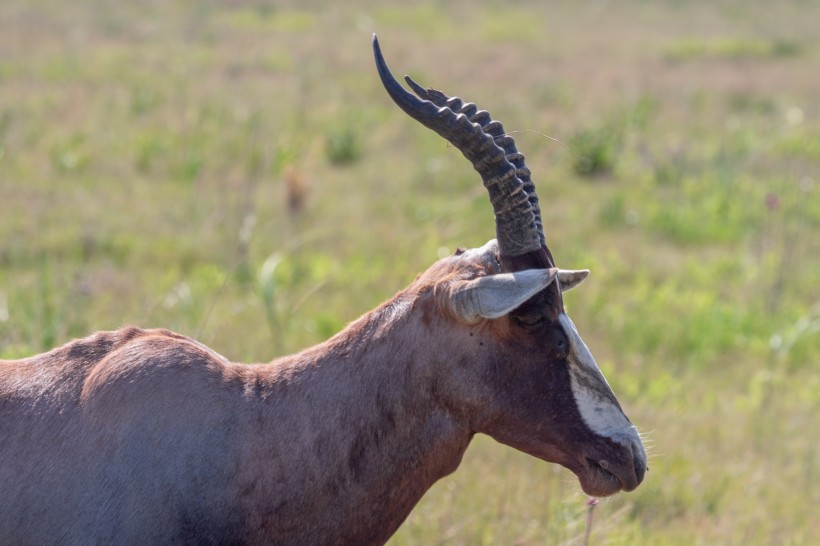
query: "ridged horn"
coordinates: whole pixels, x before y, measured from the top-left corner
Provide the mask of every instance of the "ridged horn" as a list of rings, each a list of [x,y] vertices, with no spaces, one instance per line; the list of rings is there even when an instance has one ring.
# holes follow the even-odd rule
[[[394,78],[388,68],[381,52],[377,37],[373,34],[373,47],[376,66],[383,85],[394,102],[408,115],[447,140],[460,151],[473,165],[488,191],[495,215],[497,240],[501,257],[515,257],[541,250],[543,243],[543,238],[536,225],[536,217],[532,208],[530,195],[517,175],[517,167],[508,160],[506,151],[496,144],[494,136],[485,132],[482,125],[473,121],[464,113],[457,113],[447,105],[438,105],[424,96],[419,98],[405,90]],[[414,91],[418,87],[413,81]]]
[[[473,103],[464,103],[459,97],[450,97],[441,91],[431,88],[424,88],[412,80],[409,76],[405,76],[405,81],[421,99],[429,100],[438,107],[446,107],[455,112],[466,115],[471,122],[479,124],[483,132],[493,137],[495,143],[504,150],[506,159],[516,168],[516,175],[522,183],[524,191],[528,194],[529,200],[535,220],[535,224],[541,244],[546,247],[546,243],[538,198],[531,177],[531,170],[526,166],[524,155],[518,151],[514,140],[510,135],[506,134],[502,123],[492,119],[488,111],[481,110]]]

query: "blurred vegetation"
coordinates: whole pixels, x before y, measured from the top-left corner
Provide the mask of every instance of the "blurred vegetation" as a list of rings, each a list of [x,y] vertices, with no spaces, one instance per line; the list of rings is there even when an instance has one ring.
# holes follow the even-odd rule
[[[399,290],[449,248],[480,245],[493,236],[491,209],[475,172],[457,151],[407,118],[385,97],[371,64],[370,33],[377,30],[394,71],[476,102],[513,130],[537,182],[549,242],[560,265],[594,272],[582,288],[567,294],[567,306],[632,420],[649,435],[651,472],[639,490],[607,500],[597,507],[592,544],[814,544],[820,542],[815,507],[819,501],[820,358],[820,80],[815,76],[820,56],[820,8],[812,1],[763,2],[485,3],[423,1],[391,5],[364,2],[143,2],[8,0],[0,4],[0,359],[28,355],[95,331],[130,324],[167,327],[196,337],[234,360],[258,362],[316,343]],[[458,472],[434,486],[390,544],[580,544],[587,509],[575,479],[569,473],[479,437]]]

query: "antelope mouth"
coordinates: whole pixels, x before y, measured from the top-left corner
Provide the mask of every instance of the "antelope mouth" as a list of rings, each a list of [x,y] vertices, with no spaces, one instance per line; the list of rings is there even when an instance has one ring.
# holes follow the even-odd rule
[[[581,486],[585,493],[591,496],[600,497],[609,496],[624,490],[632,490],[626,488],[622,480],[616,474],[609,470],[609,465],[606,460],[596,461],[587,457],[583,473],[578,475]]]
[[[613,461],[609,459],[601,459],[586,457],[580,472],[576,471],[581,487],[586,494],[598,497],[610,496],[621,491],[628,492],[636,489],[643,479],[646,468],[644,459],[631,453],[628,461]]]

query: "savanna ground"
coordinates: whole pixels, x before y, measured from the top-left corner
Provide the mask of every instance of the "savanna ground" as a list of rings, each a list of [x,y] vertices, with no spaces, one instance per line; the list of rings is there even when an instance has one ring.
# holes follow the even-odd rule
[[[393,71],[476,102],[503,121],[527,156],[542,202],[547,236],[560,266],[593,270],[588,282],[566,296],[567,306],[630,417],[649,437],[651,470],[639,490],[605,500],[595,509],[592,544],[666,545],[679,544],[820,544],[820,424],[820,8],[812,1],[764,2],[407,2],[401,4],[233,1],[86,1],[4,0],[0,5],[0,359],[28,355],[92,332],[128,324],[168,327],[197,338],[234,360],[264,361],[324,339],[401,288],[435,259],[459,246],[478,246],[493,236],[491,209],[477,175],[458,152],[402,114],[385,96],[371,63],[370,34],[376,30]],[[390,544],[580,544],[586,519],[585,499],[571,473],[478,437],[457,473],[435,485]]]

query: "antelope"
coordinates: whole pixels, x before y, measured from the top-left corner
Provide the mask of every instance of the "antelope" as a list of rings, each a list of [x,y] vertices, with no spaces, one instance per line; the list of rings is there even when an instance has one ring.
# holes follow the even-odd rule
[[[539,203],[528,167],[502,125],[476,106],[406,79],[415,96],[392,77],[374,34],[372,43],[378,74],[389,96],[404,112],[451,143],[474,165],[489,193],[495,216],[496,238],[479,248],[458,251],[434,264],[406,288],[323,343],[265,364],[246,365],[232,362],[193,339],[162,329],[127,328],[95,334],[28,359],[0,361],[0,541],[4,544],[200,544],[376,545],[385,543],[433,483],[456,470],[474,434],[483,433],[506,445],[572,470],[587,494],[601,497],[637,488],[646,472],[646,455],[638,432],[626,416],[562,305],[562,293],[583,281],[589,272],[557,269],[544,236]]]

